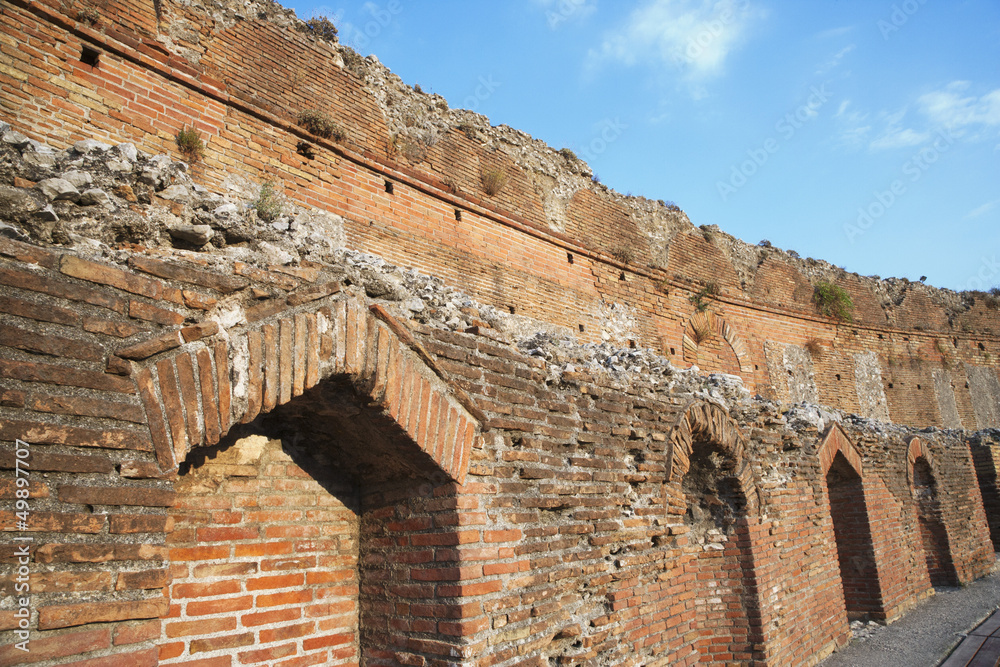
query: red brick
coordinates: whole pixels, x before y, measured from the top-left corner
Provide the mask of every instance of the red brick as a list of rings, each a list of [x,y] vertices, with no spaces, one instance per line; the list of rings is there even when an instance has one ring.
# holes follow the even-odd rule
[[[106,523],[105,515],[91,515],[80,513],[64,513],[33,511],[28,516],[25,530],[33,532],[49,532],[95,534],[102,531]],[[9,530],[20,524],[13,510],[0,511],[0,525]]]
[[[144,622],[126,624],[117,626],[114,632],[114,645],[124,645],[156,640],[159,639],[161,632],[161,622],[157,620]]]
[[[158,533],[166,532],[168,525],[169,517],[162,515],[140,514],[114,514],[109,516],[109,532],[113,534]]]
[[[190,643],[190,649],[191,654],[237,648],[254,644],[254,637],[252,633],[244,633],[242,634],[231,634],[201,639],[193,639]]]
[[[45,606],[39,608],[38,628],[42,630],[69,627],[93,623],[152,618],[156,618],[167,612],[168,602],[164,599],[128,602],[99,602],[63,605]]]
[[[94,389],[122,393],[132,393],[134,389],[131,380],[98,372],[85,370],[53,364],[0,359],[0,376],[27,382],[35,382]]]
[[[227,343],[222,340],[215,344],[214,349],[218,403],[219,425],[221,434],[227,433],[232,424],[231,405],[231,391],[229,357],[229,349]]]
[[[33,353],[58,357],[68,357],[88,361],[101,361],[103,357],[103,349],[94,343],[56,335],[51,333],[41,333],[4,324],[0,324],[0,340],[5,345]]]
[[[159,299],[163,291],[162,283],[142,277],[115,267],[86,260],[70,255],[66,255],[62,258],[60,270],[63,274],[91,282],[108,285],[132,293],[148,297],[155,300]]]
[[[291,643],[282,645],[264,648],[240,653],[236,656],[241,664],[251,664],[264,663],[273,664],[274,660],[296,654],[298,650],[296,644]]]
[[[134,256],[129,259],[129,264],[134,268],[160,278],[193,284],[226,294],[242,289],[247,286],[249,282],[245,278],[211,272],[188,265],[172,263],[141,256]]]
[[[54,636],[36,637],[31,638],[29,646],[31,650],[26,653],[16,648],[13,643],[0,647],[0,665],[29,664],[52,659],[81,654],[111,647],[111,629],[105,628],[87,631],[66,633]]]
[[[135,572],[120,572],[117,579],[115,589],[118,590],[146,590],[163,588],[167,586],[170,580],[168,572],[162,569],[155,570],[147,570]]]
[[[235,616],[200,619],[196,621],[170,621],[165,624],[165,635],[170,638],[223,633],[231,631],[236,629],[237,621]]]
[[[134,506],[159,507],[171,507],[177,494],[173,490],[143,487],[104,487],[92,486],[60,485],[59,490],[59,497],[62,502],[93,505]]]
[[[241,620],[242,624],[250,627],[275,624],[300,619],[302,614],[301,608],[289,608],[277,610],[247,614],[242,615]]]
[[[69,663],[65,663],[59,667],[157,667],[159,653],[156,647],[137,652],[121,653],[113,655]]]
[[[8,296],[0,295],[0,312],[14,315],[37,321],[48,322],[70,326],[78,326],[81,320],[80,315],[68,309],[48,304],[39,304]]]
[[[231,598],[203,601],[194,601],[187,604],[187,616],[193,616],[229,614],[235,612],[250,609],[254,606],[252,597],[246,596],[245,597]]]
[[[221,434],[218,418],[219,412],[215,397],[215,389],[213,383],[215,374],[212,365],[212,356],[209,350],[203,349],[196,353],[202,405],[202,413],[205,430],[206,444],[214,444],[219,441]]]
[[[139,361],[143,360],[165,351],[177,348],[182,344],[182,340],[178,331],[170,331],[148,340],[117,350],[115,354],[120,357],[127,359]]]
[[[187,438],[192,448],[204,443],[199,410],[200,402],[195,377],[193,358],[189,353],[183,352],[175,356],[178,386],[180,390],[180,395],[185,408],[186,418]]]

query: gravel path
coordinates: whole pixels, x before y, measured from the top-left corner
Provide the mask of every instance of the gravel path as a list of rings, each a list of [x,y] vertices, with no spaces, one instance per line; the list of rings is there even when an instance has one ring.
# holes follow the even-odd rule
[[[849,645],[819,664],[823,667],[933,667],[939,664],[961,640],[969,632],[1000,606],[1000,560],[992,573],[962,588],[938,588],[934,596],[920,603],[895,623],[875,629],[869,637],[853,640]]]

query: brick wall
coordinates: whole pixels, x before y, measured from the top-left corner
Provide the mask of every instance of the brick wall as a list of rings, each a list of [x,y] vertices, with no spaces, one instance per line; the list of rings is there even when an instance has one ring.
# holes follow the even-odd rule
[[[677,363],[696,363],[683,357],[683,336],[693,313],[689,298],[710,282],[722,290],[711,306],[750,344],[739,368],[750,389],[781,393],[782,379],[769,376],[762,342],[800,345],[818,338],[828,350],[815,377],[820,402],[853,411],[860,407],[851,377],[854,352],[876,349],[891,419],[900,423],[944,425],[941,398],[935,394],[932,370],[956,370],[964,363],[996,372],[995,313],[979,301],[965,311],[947,306],[923,284],[892,285],[893,299],[876,296],[874,282],[845,274],[834,278],[855,300],[855,325],[838,324],[814,315],[811,281],[782,255],[762,250],[761,264],[742,279],[712,233],[684,232],[671,236],[664,267],[658,269],[635,213],[597,186],[580,188],[568,201],[561,223],[547,214],[542,176],[515,165],[509,158],[454,129],[417,157],[390,134],[381,103],[362,88],[356,63],[331,46],[269,21],[240,20],[218,23],[196,7],[149,3],[105,5],[96,25],[59,12],[56,4],[18,1],[4,5],[1,26],[21,48],[6,52],[0,78],[7,115],[19,129],[59,147],[86,138],[133,141],[143,150],[176,154],[175,133],[184,126],[198,127],[208,144],[205,159],[193,168],[214,189],[235,171],[254,181],[276,181],[293,200],[344,215],[349,245],[445,278],[486,303],[575,329],[585,340],[601,340],[604,303],[624,303],[636,310],[635,344],[674,351]],[[347,133],[342,143],[318,139],[295,125],[297,109],[328,108]],[[963,378],[954,379],[954,401],[964,427],[988,425],[977,422]],[[487,168],[500,167],[510,176],[506,187],[492,199],[482,194],[481,174]],[[703,370],[735,371],[731,357],[720,350],[706,355],[699,365]],[[81,62],[83,46],[102,52],[97,68]],[[168,52],[155,36],[169,29],[176,53]],[[312,160],[298,153],[302,141],[313,147]]]
[[[991,441],[964,442],[953,433],[896,427],[790,425],[773,404],[733,402],[733,411],[661,382],[568,372],[550,378],[545,362],[517,351],[485,327],[462,333],[416,325],[339,282],[337,268],[314,262],[296,267],[254,266],[215,256],[122,246],[112,260],[0,238],[0,499],[5,520],[0,535],[0,665],[22,663],[13,585],[26,556],[31,577],[30,659],[40,667],[113,665],[372,664],[511,666],[554,663],[811,665],[848,640],[849,613],[893,619],[930,592],[937,564],[950,560],[956,582],[969,582],[992,566],[997,480]],[[882,401],[897,422],[941,425],[946,388],[962,425],[983,422],[997,341],[990,334],[900,330],[901,311],[887,313],[867,282],[844,276],[861,321],[852,325],[826,320],[809,311],[810,291],[788,264],[766,261],[749,295],[727,254],[702,233],[679,233],[670,245],[666,270],[643,265],[650,252],[615,253],[637,241],[640,227],[592,191],[573,197],[565,233],[551,230],[533,176],[453,130],[420,160],[396,152],[380,109],[330,47],[255,19],[211,26],[196,8],[163,3],[106,4],[96,27],[54,10],[57,5],[13,0],[0,8],[0,31],[20,48],[2,48],[1,105],[21,130],[60,146],[91,137],[134,141],[145,150],[173,152],[176,129],[194,123],[209,140],[209,152],[194,174],[216,189],[230,173],[279,180],[296,201],[342,214],[350,245],[443,278],[485,302],[578,330],[584,340],[600,340],[609,303],[625,303],[636,316],[620,343],[657,347],[674,359],[740,374],[748,387],[789,398],[788,373],[814,386],[819,401],[855,411]],[[345,144],[322,142],[296,128],[286,112],[319,93],[349,131]],[[712,324],[692,351],[694,296],[710,281]],[[177,42],[202,54],[199,66],[163,49],[156,32],[185,22]],[[493,199],[476,193],[484,164],[509,171],[510,183]],[[911,322],[934,322],[935,301],[909,296]],[[29,443],[30,485],[17,488],[18,439]],[[858,356],[874,352],[881,379],[858,378]],[[922,505],[926,463],[935,483],[937,506]],[[239,64],[246,43],[263,44],[254,69]],[[84,43],[103,51],[96,69],[78,60]],[[321,90],[295,74],[299,66],[324,72]],[[18,499],[31,509],[27,525],[17,528]],[[304,139],[317,148],[312,161],[295,151]],[[928,549],[920,519],[937,521]],[[812,375],[792,365],[808,353]],[[33,537],[27,557],[15,537]],[[972,309],[986,328],[994,316]]]

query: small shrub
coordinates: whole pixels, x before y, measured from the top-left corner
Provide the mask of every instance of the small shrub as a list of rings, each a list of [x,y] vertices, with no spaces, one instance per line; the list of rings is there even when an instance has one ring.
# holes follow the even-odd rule
[[[662,205],[666,208],[668,212],[681,212],[681,208],[677,204],[672,201],[668,200],[659,200]]]
[[[417,83],[418,84],[414,84],[413,89],[415,93],[422,94],[424,92],[421,86]]]
[[[575,152],[568,148],[563,147],[558,152],[562,157],[568,161],[576,161],[577,159]]]
[[[508,175],[502,168],[490,168],[481,173],[481,177],[483,188],[486,195],[490,197],[494,196],[500,192],[506,185],[508,181]]]
[[[626,246],[617,246],[611,250],[611,255],[618,261],[625,264],[628,264],[633,262],[635,258],[634,250]]]
[[[709,282],[698,292],[690,297],[689,300],[695,307],[696,311],[700,313],[705,311],[710,307],[709,299],[718,294],[718,288],[717,284],[713,282]]]
[[[825,316],[849,322],[853,320],[853,302],[849,294],[842,287],[822,280],[814,286],[813,301],[819,312]]]
[[[822,357],[823,351],[822,345],[819,339],[815,338],[811,338],[804,343],[804,347],[814,359],[818,359]]]
[[[704,316],[692,318],[690,323],[692,328],[692,340],[698,345],[712,337],[712,328],[710,319]]]
[[[794,259],[800,259],[800,255],[797,251],[793,250],[789,250],[788,253],[789,257],[793,258]]]
[[[343,130],[335,123],[330,115],[322,111],[313,109],[301,111],[298,115],[297,120],[298,124],[314,135],[324,138],[333,139],[336,141],[342,141],[346,136]]]
[[[258,218],[266,222],[272,221],[279,217],[282,213],[284,208],[284,198],[271,181],[265,181],[261,186],[258,196],[250,205],[256,212]]]
[[[704,225],[700,227],[701,233],[705,241],[712,243],[714,238],[714,234],[708,227]]]
[[[766,239],[762,239],[757,245],[760,247],[770,248],[772,245],[770,241]]]
[[[983,298],[984,305],[987,309],[994,310],[1000,309],[1000,288],[993,287]]]
[[[199,133],[196,129],[185,126],[176,134],[176,140],[178,149],[188,162],[198,162],[204,155],[204,144]]]
[[[594,173],[591,177],[591,181],[596,184],[600,184],[601,180],[598,174]]]
[[[323,15],[319,15],[301,23],[298,27],[299,31],[311,36],[329,41],[336,41],[338,32],[337,28],[329,18]]]

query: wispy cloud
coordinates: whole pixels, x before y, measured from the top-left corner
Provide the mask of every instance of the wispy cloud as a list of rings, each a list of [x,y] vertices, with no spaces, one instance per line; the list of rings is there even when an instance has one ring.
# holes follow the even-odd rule
[[[966,131],[977,133],[1000,127],[1000,88],[978,96],[966,94],[971,86],[969,81],[956,81],[949,84],[943,89],[922,95],[918,100],[920,108],[933,124],[947,128],[959,136]]]
[[[968,213],[964,217],[968,219],[971,219],[979,217],[989,212],[997,207],[1000,203],[1000,198],[986,203],[974,209]]]
[[[853,43],[846,46],[836,53],[828,60],[820,65],[817,69],[816,73],[819,77],[827,74],[838,67],[843,59],[850,53],[855,50],[856,45]]]
[[[628,66],[645,65],[657,68],[667,66],[676,70],[699,90],[699,83],[723,73],[727,57],[744,42],[754,19],[762,15],[760,11],[750,7],[749,0],[648,0],[643,5],[632,11],[621,26],[606,34],[599,47],[591,50],[588,55],[588,65],[593,71],[614,62]]]
[[[930,137],[930,132],[918,131],[901,125],[907,113],[907,109],[905,108],[893,113],[880,113],[880,120],[883,125],[883,129],[879,136],[872,141],[869,146],[872,151],[903,148],[919,145]]]

